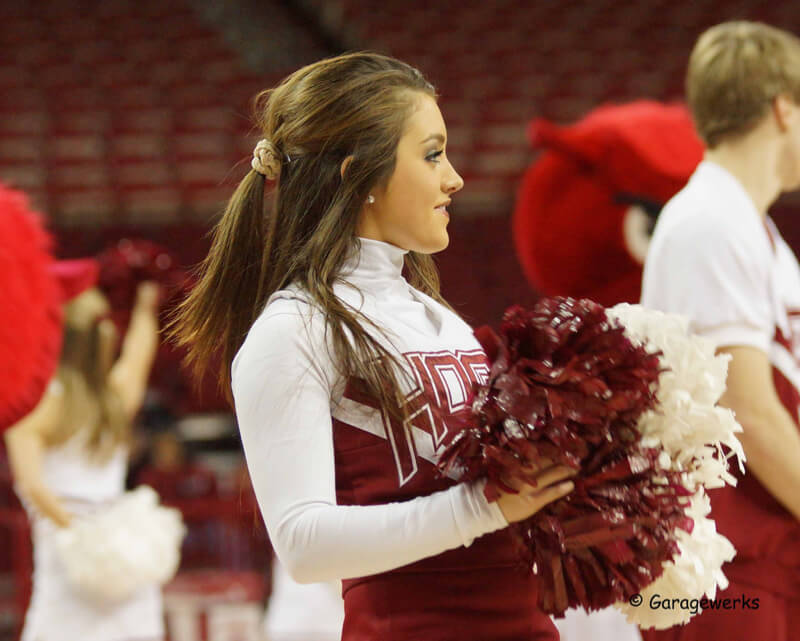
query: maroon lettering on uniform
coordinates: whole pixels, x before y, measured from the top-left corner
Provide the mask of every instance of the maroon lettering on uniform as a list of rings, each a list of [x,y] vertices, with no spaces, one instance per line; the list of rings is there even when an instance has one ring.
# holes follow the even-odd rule
[[[416,475],[418,469],[417,456],[435,463],[435,453],[441,447],[450,428],[454,428],[460,414],[466,410],[474,385],[485,382],[489,372],[489,366],[485,354],[479,349],[467,351],[410,352],[404,355],[411,366],[416,385],[405,398],[404,411],[407,417],[403,423],[390,417],[386,411],[381,411],[383,428],[396,464],[399,484],[404,485]],[[363,386],[349,380],[344,392],[344,397],[361,405],[377,410],[379,404],[363,391]]]

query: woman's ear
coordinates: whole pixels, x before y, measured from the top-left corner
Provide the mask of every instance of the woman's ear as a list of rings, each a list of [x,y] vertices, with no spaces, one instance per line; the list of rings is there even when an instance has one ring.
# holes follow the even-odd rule
[[[772,103],[773,113],[780,131],[785,132],[793,123],[797,116],[798,106],[790,97],[784,94],[780,94],[774,98]]]
[[[340,168],[340,174],[343,181],[346,172],[354,157],[353,155],[348,155],[342,162]]]

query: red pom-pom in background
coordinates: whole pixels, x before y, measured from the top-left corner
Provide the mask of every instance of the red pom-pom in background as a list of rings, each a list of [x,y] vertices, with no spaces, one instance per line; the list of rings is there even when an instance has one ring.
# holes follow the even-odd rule
[[[60,354],[62,335],[61,291],[52,273],[54,261],[50,253],[51,240],[41,224],[39,215],[31,209],[26,194],[0,184],[0,431],[7,428],[34,408],[55,371]]]

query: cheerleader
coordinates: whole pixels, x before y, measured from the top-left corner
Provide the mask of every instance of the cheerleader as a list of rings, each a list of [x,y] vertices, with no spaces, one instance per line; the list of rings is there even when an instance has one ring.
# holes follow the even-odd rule
[[[235,192],[219,224],[198,285],[179,310],[173,332],[189,350],[189,359],[201,372],[219,347],[222,351],[221,382],[231,392],[255,492],[277,555],[295,580],[305,583],[342,580],[345,612],[342,640],[551,640],[559,638],[551,620],[537,609],[537,582],[529,569],[519,567],[507,527],[571,491],[570,469],[551,465],[534,470],[536,482],[489,503],[482,483],[458,483],[438,475],[434,467],[442,447],[464,418],[471,386],[488,375],[488,362],[468,325],[443,301],[431,255],[448,247],[449,204],[464,183],[446,156],[447,133],[433,87],[411,66],[377,54],[355,53],[313,63],[257,97],[257,115],[264,138],[255,148],[252,167]],[[275,207],[264,207],[265,183],[274,183]]]
[[[107,319],[109,304],[97,288],[88,289],[66,305],[63,346],[58,371],[35,410],[8,430],[5,437],[15,485],[31,517],[34,554],[33,592],[21,641],[157,641],[164,638],[161,595],[157,586],[148,586],[123,603],[97,603],[83,594],[69,579],[57,544],[58,532],[80,517],[96,512],[123,494],[131,423],[143,401],[148,377],[158,345],[157,286],[146,282],[139,287],[128,330],[122,342],[120,356],[115,360],[118,337],[113,323]]]

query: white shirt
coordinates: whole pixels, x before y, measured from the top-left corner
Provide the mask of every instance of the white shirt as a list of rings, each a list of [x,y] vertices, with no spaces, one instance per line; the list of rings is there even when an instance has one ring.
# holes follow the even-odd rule
[[[481,484],[457,484],[446,490],[405,501],[380,505],[337,505],[332,416],[385,439],[370,417],[347,405],[342,395],[345,383],[328,354],[325,341],[325,319],[300,290],[291,288],[274,294],[251,329],[232,365],[232,388],[245,454],[259,505],[277,556],[299,582],[314,582],[365,576],[391,570],[460,546],[468,546],[475,538],[508,525],[498,506],[485,500]],[[405,251],[385,243],[360,238],[361,254],[350,259],[341,271],[345,281],[334,286],[335,295],[361,311],[389,336],[389,340],[366,328],[397,356],[457,344],[480,350],[470,328],[453,313],[410,286],[401,275]],[[428,443],[416,442],[418,456],[435,459],[437,450]],[[398,485],[414,471],[398,465]],[[453,402],[466,402],[464,390],[452,389]]]
[[[712,339],[717,346],[753,346],[766,353],[770,361],[796,389],[800,391],[800,342],[794,339],[800,327],[800,269],[793,253],[781,237],[772,220],[761,215],[738,180],[725,169],[709,161],[702,161],[685,188],[669,201],[659,217],[644,267],[642,303],[645,307],[688,316],[692,331]]]

